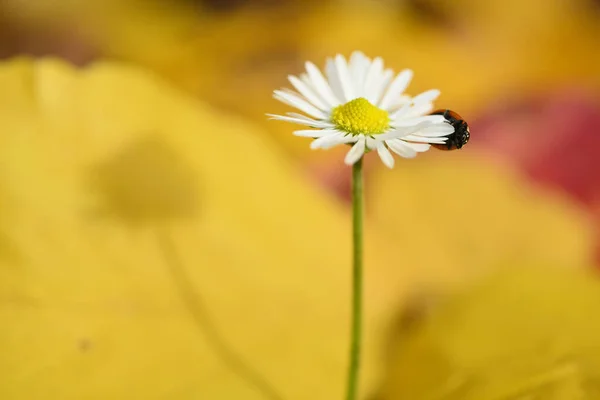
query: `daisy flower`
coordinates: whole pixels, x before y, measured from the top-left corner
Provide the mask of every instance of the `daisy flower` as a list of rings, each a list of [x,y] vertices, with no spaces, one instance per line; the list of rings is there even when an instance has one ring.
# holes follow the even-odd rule
[[[306,72],[298,76],[289,75],[289,81],[295,90],[285,89],[274,91],[274,98],[307,114],[289,113],[285,116],[268,114],[272,119],[291,122],[313,128],[294,131],[295,135],[316,139],[311,144],[311,149],[327,149],[342,144],[353,144],[345,158],[345,163],[351,165],[358,161],[367,151],[376,150],[383,163],[391,169],[395,164],[390,150],[402,157],[411,158],[429,149],[431,144],[443,144],[455,129],[440,115],[428,115],[433,109],[433,102],[440,94],[439,90],[432,89],[412,97],[403,93],[412,79],[413,72],[407,68],[395,76],[391,69],[385,69],[382,58],[371,59],[358,51],[353,53],[348,62],[341,54],[326,60],[325,76],[312,62],[306,62]]]

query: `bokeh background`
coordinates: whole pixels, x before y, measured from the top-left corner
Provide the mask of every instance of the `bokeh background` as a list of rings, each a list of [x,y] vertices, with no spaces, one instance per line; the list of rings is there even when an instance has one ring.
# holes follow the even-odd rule
[[[349,169],[343,165],[343,149],[310,152],[306,139],[293,137],[291,125],[266,120],[265,113],[282,113],[288,109],[271,98],[273,90],[287,85],[287,75],[300,73],[306,59],[322,66],[326,57],[361,50],[371,57],[381,56],[390,68],[415,70],[409,94],[437,87],[443,92],[436,105],[457,111],[471,124],[471,141],[461,152],[428,152],[413,160],[400,160],[391,172],[369,154],[366,164],[367,210],[365,336],[361,389],[363,399],[600,399],[600,286],[596,272],[600,259],[600,2],[592,0],[279,0],[1,0],[0,17],[0,400],[208,399],[327,400],[342,398],[347,361],[350,285]]]

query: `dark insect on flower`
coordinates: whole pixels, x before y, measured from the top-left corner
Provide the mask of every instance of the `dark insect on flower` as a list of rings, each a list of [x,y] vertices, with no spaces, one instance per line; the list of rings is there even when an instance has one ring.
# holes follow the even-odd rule
[[[433,147],[442,150],[453,150],[460,149],[470,140],[470,133],[468,124],[459,114],[453,111],[445,109],[441,109],[432,112],[431,115],[441,115],[445,118],[447,123],[451,124],[455,129],[454,133],[448,135],[446,143],[442,144],[432,144]]]

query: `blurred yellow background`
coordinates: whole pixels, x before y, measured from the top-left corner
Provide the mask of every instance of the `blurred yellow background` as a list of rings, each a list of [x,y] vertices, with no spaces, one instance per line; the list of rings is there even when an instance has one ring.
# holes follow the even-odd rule
[[[306,139],[294,137],[288,124],[266,120],[265,114],[289,111],[271,97],[273,90],[287,85],[287,75],[300,73],[307,59],[321,66],[327,56],[359,49],[371,57],[382,56],[389,68],[415,70],[410,95],[435,86],[443,92],[437,106],[458,111],[471,124],[471,143],[458,153],[427,152],[414,160],[400,160],[391,172],[367,154],[366,321],[361,390],[365,399],[492,399],[543,393],[544,399],[595,398],[585,371],[550,389],[538,382],[566,356],[576,360],[586,351],[560,337],[579,337],[589,347],[598,346],[591,322],[599,306],[592,294],[598,285],[592,271],[600,259],[600,52],[600,5],[594,0],[494,1],[388,0],[374,1],[160,0],[2,0],[0,8],[0,398],[9,400],[152,399],[341,399],[347,361],[350,282],[349,171],[342,161],[344,149],[312,152]],[[455,297],[436,317],[420,316],[418,327],[399,334],[393,324],[419,297]],[[518,372],[502,375],[484,367],[497,358],[523,360],[545,343],[557,343],[556,357],[502,364]],[[578,310],[561,334],[547,336],[549,309],[557,309],[556,322]],[[504,324],[515,346],[496,347],[495,324]],[[456,374],[492,383],[468,384],[468,392],[452,389]],[[525,302],[527,313],[512,318],[516,300]],[[598,365],[594,355],[577,367],[583,370]],[[479,282],[489,282],[490,291],[471,288]],[[519,335],[526,317],[531,335]],[[516,286],[520,296],[502,298]],[[452,358],[468,352],[472,359]]]

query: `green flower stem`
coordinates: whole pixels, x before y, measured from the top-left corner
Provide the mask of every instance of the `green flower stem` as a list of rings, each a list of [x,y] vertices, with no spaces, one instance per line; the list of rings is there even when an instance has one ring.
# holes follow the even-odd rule
[[[362,310],[362,289],[363,279],[362,275],[363,261],[363,223],[364,205],[363,182],[363,175],[362,168],[363,160],[362,158],[353,165],[352,178],[352,206],[353,228],[353,265],[352,288],[352,315],[349,365],[347,385],[346,400],[356,400],[358,395],[361,340]]]

